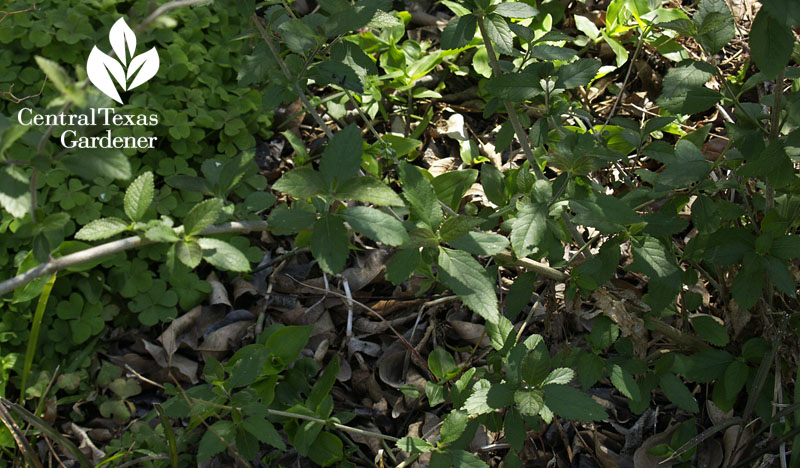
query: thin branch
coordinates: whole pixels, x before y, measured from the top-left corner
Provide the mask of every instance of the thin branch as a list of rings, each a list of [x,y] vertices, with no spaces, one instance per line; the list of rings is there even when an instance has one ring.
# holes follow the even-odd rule
[[[8,293],[19,287],[23,286],[38,278],[81,264],[92,261],[111,255],[138,247],[155,243],[141,236],[133,236],[103,244],[48,261],[10,279],[0,283],[0,296]],[[210,226],[203,230],[199,235],[210,235],[226,233],[245,233],[257,231],[265,231],[271,229],[265,221],[242,221]],[[176,233],[182,232],[182,226],[175,229]]]

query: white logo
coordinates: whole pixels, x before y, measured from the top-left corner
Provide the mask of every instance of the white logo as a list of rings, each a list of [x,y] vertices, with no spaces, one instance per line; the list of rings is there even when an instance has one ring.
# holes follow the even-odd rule
[[[120,104],[124,104],[111,77],[115,79],[123,91],[131,90],[151,79],[158,70],[160,62],[155,47],[144,53],[134,57],[137,39],[134,32],[121,17],[111,28],[109,32],[109,39],[114,52],[119,59],[119,61],[104,53],[94,46],[89,56],[87,64],[87,75],[91,82],[102,92]],[[128,85],[130,78],[134,78],[132,82]]]

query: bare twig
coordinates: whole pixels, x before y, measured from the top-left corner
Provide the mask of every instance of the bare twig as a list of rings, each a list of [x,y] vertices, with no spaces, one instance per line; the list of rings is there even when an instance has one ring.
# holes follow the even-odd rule
[[[140,236],[133,236],[103,244],[48,261],[10,279],[0,283],[0,296],[5,294],[38,278],[81,264],[92,261],[120,252],[147,245],[153,244],[154,242]],[[271,230],[266,221],[242,221],[210,226],[201,232],[200,235],[208,235],[237,232],[244,233]],[[174,229],[178,233],[182,232],[182,226]]]

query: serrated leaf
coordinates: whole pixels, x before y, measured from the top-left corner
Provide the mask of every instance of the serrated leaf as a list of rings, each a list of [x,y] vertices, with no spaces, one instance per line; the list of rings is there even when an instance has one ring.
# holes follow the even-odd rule
[[[409,237],[404,227],[400,221],[393,217],[383,212],[373,208],[362,206],[358,206],[342,210],[339,214],[355,231],[360,233],[375,241],[383,243],[387,245],[398,246],[409,241]]]
[[[327,191],[326,184],[321,174],[310,167],[305,166],[291,170],[285,174],[273,184],[272,189],[286,193],[296,199],[304,199],[323,194]]]
[[[613,234],[623,229],[625,225],[636,223],[640,220],[636,213],[624,201],[612,196],[599,193],[593,195],[593,199],[581,200],[571,200],[569,203],[570,207],[577,213],[573,219],[575,223],[583,225],[595,227],[600,232],[606,234]]]
[[[232,443],[235,436],[235,427],[232,421],[221,420],[211,425],[211,430],[207,430],[204,434],[198,445],[197,458],[198,462],[204,461],[225,450],[226,446],[225,442]]]
[[[795,41],[791,30],[783,21],[772,16],[767,8],[762,8],[758,12],[751,28],[749,39],[751,56],[760,70],[769,79],[775,78],[781,70],[783,70],[790,61]]]
[[[213,198],[204,201],[194,206],[184,218],[184,231],[185,235],[190,236],[200,233],[207,227],[213,224],[217,219],[221,213],[223,205],[221,199]]]
[[[73,85],[73,81],[63,67],[56,62],[37,55],[33,57],[37,64],[47,77],[60,93],[65,94],[70,92]]]
[[[152,202],[154,193],[154,181],[152,172],[147,171],[135,179],[126,190],[124,198],[124,210],[127,216],[133,221],[137,221],[141,220]]]
[[[478,171],[474,169],[466,169],[446,172],[434,178],[431,182],[437,197],[443,203],[455,211],[458,211],[462,198],[477,179]]]
[[[464,450],[455,450],[451,452],[452,461],[454,466],[462,468],[489,468],[489,466],[475,455]]]
[[[419,264],[421,259],[419,249],[410,248],[399,250],[388,263],[386,273],[386,279],[396,285],[397,285],[409,279]]]
[[[670,401],[679,407],[687,411],[694,413],[699,411],[698,405],[694,397],[684,384],[678,377],[671,373],[668,373],[661,376],[659,384],[665,395]]]
[[[514,395],[514,401],[520,413],[527,416],[536,416],[543,407],[544,405],[544,395],[541,389],[531,389],[529,390],[517,390]]]
[[[322,176],[330,182],[337,180],[341,183],[357,175],[359,169],[361,164],[362,148],[363,143],[359,127],[354,124],[351,124],[335,134],[323,152],[319,166]]]
[[[176,258],[191,269],[195,269],[202,259],[203,256],[202,249],[198,243],[193,241],[181,242],[175,244],[175,252]]]
[[[676,67],[670,68],[664,78],[662,94],[657,101],[658,105],[672,113],[688,115],[704,111],[712,107],[721,100],[722,96],[719,92],[710,89],[704,86],[713,76],[713,69],[709,69],[708,65],[700,62],[690,61],[683,61]]]
[[[432,229],[438,228],[442,220],[442,211],[438,204],[436,193],[432,185],[422,174],[416,167],[403,162],[399,164],[400,180],[402,184],[403,195],[409,203],[412,220],[416,219],[424,223]]]
[[[676,263],[675,257],[658,239],[648,236],[638,237],[632,240],[632,250],[634,258],[634,262],[628,266],[629,270],[645,274],[650,277],[650,285],[648,289],[648,294],[645,300],[655,312],[661,310],[672,302],[681,288],[681,270]]]
[[[554,413],[569,420],[587,421],[588,422],[606,419],[608,416],[604,409],[589,396],[577,389],[573,387],[565,385],[548,385],[543,387],[545,398],[545,405]]]
[[[374,178],[367,176],[350,179],[340,186],[336,192],[335,197],[340,200],[355,200],[379,206],[403,206],[404,204],[401,198],[389,187],[379,180]]]
[[[513,43],[513,34],[504,18],[497,14],[489,14],[485,19],[484,25],[487,36],[484,40],[490,40],[498,54],[503,54],[510,55],[514,54]]]
[[[459,215],[450,217],[443,223],[439,231],[439,236],[444,243],[461,237],[468,233],[473,228],[482,222],[482,219]]]
[[[507,410],[504,420],[503,426],[506,439],[513,449],[517,451],[521,451],[523,447],[526,437],[525,423],[517,409],[512,407]],[[516,400],[516,393],[515,395],[515,402]]]
[[[514,18],[523,19],[532,17],[538,15],[538,10],[535,8],[525,3],[519,2],[503,2],[498,5],[493,12],[499,15],[509,18]]]
[[[691,324],[697,334],[702,338],[715,346],[722,347],[728,344],[729,338],[726,330],[724,326],[716,321],[713,317],[707,316],[697,316],[691,319]]]
[[[198,238],[197,242],[203,250],[203,257],[207,262],[216,267],[226,270],[237,272],[245,272],[250,270],[250,264],[245,255],[238,249],[232,245],[219,239],[211,238]]]
[[[464,407],[470,415],[485,414],[509,406],[514,400],[514,395],[513,391],[509,385],[505,383],[491,383],[487,380],[481,379],[474,385],[472,393],[465,401]]]
[[[499,314],[497,298],[494,287],[494,280],[488,276],[485,269],[469,254],[465,252],[440,247],[437,264],[440,268],[439,279],[449,288],[474,312],[481,316],[488,322],[497,323],[499,319]]]
[[[457,49],[465,46],[474,38],[477,25],[477,18],[472,14],[468,14],[464,16],[458,17],[447,24],[441,35],[441,46],[443,50]]]
[[[520,103],[545,93],[539,81],[553,67],[551,63],[543,63],[544,66],[536,67],[530,66],[521,72],[508,73],[498,76],[492,77],[486,84],[486,90],[492,95],[502,100],[506,100],[515,103]]]
[[[103,218],[92,221],[81,228],[75,235],[76,239],[89,241],[106,239],[125,231],[129,228],[130,224],[121,219],[112,217],[110,218]]]
[[[61,159],[63,163],[72,173],[89,181],[93,181],[98,178],[102,177],[125,180],[131,178],[131,168],[129,160],[121,150],[117,149],[110,149],[97,148],[93,149],[73,149]]]
[[[446,242],[452,247],[456,249],[465,251],[475,255],[494,255],[508,248],[509,242],[507,238],[498,234],[487,232],[483,232],[471,231],[462,236]]]
[[[567,384],[574,378],[575,374],[573,370],[569,368],[565,368],[557,368],[552,370],[544,380],[541,385],[556,384]]]
[[[433,445],[417,437],[404,437],[399,440],[396,443],[397,448],[411,455],[426,453],[433,449]]]
[[[511,226],[511,233],[510,237],[512,246],[516,255],[520,258],[524,258],[531,254],[539,245],[543,240],[547,231],[547,208],[541,204],[528,201],[518,203],[518,210],[516,218],[513,219]]]
[[[22,218],[30,211],[31,205],[31,193],[29,189],[29,179],[21,169],[9,165],[5,167],[0,168],[0,206],[13,216],[17,218]]]
[[[612,383],[623,395],[632,400],[639,400],[641,396],[638,384],[630,373],[619,365],[616,364],[612,366],[610,379]]]
[[[444,348],[437,346],[428,356],[427,361],[431,372],[440,380],[444,379],[449,372],[456,368],[456,364],[451,354],[447,352]]]
[[[577,51],[568,48],[555,46],[547,44],[540,44],[531,48],[530,54],[531,56],[540,60],[550,61],[561,60],[563,61],[571,59],[577,55]]]
[[[440,433],[440,443],[445,444],[453,442],[459,438],[466,428],[468,421],[467,413],[460,410],[456,410],[450,412],[444,419]]]
[[[557,75],[558,79],[557,86],[566,89],[576,88],[575,87],[588,85],[596,76],[602,65],[600,61],[593,59],[578,59],[580,60],[561,66],[558,70]]]
[[[158,224],[149,228],[145,231],[145,237],[150,240],[156,242],[175,242],[180,239],[173,229],[167,226],[162,224]]]
[[[709,54],[716,54],[735,37],[735,30],[734,19],[725,0],[701,0],[693,19],[697,27],[697,37],[700,43],[707,49]]]
[[[345,263],[349,253],[348,249],[349,243],[347,230],[341,218],[335,215],[328,213],[324,213],[314,224],[313,231],[311,237],[311,250],[312,254],[319,264],[323,271],[329,274],[335,274],[344,269]]]

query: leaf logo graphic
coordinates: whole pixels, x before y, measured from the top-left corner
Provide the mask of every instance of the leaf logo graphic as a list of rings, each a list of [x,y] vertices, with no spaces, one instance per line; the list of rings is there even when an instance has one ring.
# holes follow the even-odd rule
[[[137,40],[134,32],[121,17],[112,27],[109,32],[109,39],[113,50],[119,61],[111,56],[104,53],[94,46],[87,61],[87,74],[90,81],[102,92],[120,104],[124,104],[115,85],[114,79],[123,91],[131,90],[151,79],[157,72],[160,64],[158,55],[154,47],[138,56],[134,56]]]

